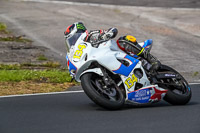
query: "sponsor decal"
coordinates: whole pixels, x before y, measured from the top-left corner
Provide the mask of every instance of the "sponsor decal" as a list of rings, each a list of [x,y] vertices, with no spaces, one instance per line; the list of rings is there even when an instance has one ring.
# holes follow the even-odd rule
[[[176,77],[176,75],[172,74],[165,74],[166,77]]]
[[[150,89],[152,88],[144,88],[146,89],[137,90],[129,93],[128,95],[128,99],[135,102],[142,103],[148,103],[150,99],[151,95]]]
[[[84,30],[86,30],[85,26],[81,23],[79,23],[75,26],[77,26],[77,29]]]

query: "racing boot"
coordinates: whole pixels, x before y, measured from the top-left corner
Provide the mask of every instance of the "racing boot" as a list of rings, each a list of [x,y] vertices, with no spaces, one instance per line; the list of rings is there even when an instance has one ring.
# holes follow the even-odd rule
[[[157,60],[154,56],[149,53],[147,53],[147,55],[146,60],[152,65],[150,69],[151,74],[152,73],[155,73],[160,67],[161,64],[159,60]]]
[[[141,53],[141,57],[142,57],[148,61],[151,65],[151,68],[150,66],[149,70],[152,74],[156,72],[159,68],[161,64],[159,60],[158,60],[152,55],[147,51],[143,51],[142,55]]]

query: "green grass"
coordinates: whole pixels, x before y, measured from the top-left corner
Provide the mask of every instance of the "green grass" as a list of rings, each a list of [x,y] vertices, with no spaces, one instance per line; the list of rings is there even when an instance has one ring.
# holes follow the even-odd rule
[[[192,76],[192,77],[196,77],[199,73],[200,72],[194,72]]]
[[[29,42],[34,42],[32,40],[25,38],[22,36],[17,36],[19,37],[13,36],[12,37],[12,33],[7,30],[7,25],[4,23],[0,22],[0,33],[4,35],[7,35],[7,37],[0,37],[0,41],[7,41],[22,42],[24,43]]]
[[[7,30],[7,25],[4,23],[0,22],[0,33],[7,34],[10,32],[8,31]]]
[[[34,42],[30,40],[22,37],[7,37],[5,38],[0,38],[0,41],[9,41],[22,42],[24,43],[29,42]]]
[[[57,68],[61,66],[59,62],[47,61],[47,62],[40,64],[39,64],[25,63],[21,64],[20,68],[27,67],[44,67],[53,68]]]
[[[49,61],[45,63],[41,65],[41,66],[53,68],[56,68],[61,66],[59,62],[55,62]]]
[[[6,31],[7,27],[6,24],[5,24],[1,22],[0,23],[0,31]]]
[[[0,70],[0,82],[12,82],[29,81],[43,82],[50,83],[61,83],[70,82],[71,80],[71,78],[68,72],[63,70],[40,70],[34,71],[36,70],[7,70],[3,69],[5,70]]]
[[[37,60],[44,61],[48,60],[44,55],[40,55],[37,59]]]
[[[0,70],[16,70],[23,69],[29,67],[27,68],[31,67],[29,68],[39,67],[52,69],[55,68],[53,69],[58,68],[61,66],[59,62],[48,61],[40,64],[29,63],[17,64],[0,64]]]
[[[21,69],[25,66],[28,66],[26,65],[12,64],[8,65],[4,64],[0,64],[0,82],[5,82],[9,81],[14,82],[27,81],[31,80],[32,81],[44,82],[51,83],[59,83],[70,82],[71,80],[71,78],[68,71],[67,70],[55,69],[58,65],[57,63],[48,63],[40,65],[42,66],[51,67],[48,69],[43,70],[39,70]],[[33,65],[32,63],[31,66]]]
[[[8,65],[4,64],[0,64],[0,70],[19,70],[20,69],[20,65],[18,64],[12,64]]]

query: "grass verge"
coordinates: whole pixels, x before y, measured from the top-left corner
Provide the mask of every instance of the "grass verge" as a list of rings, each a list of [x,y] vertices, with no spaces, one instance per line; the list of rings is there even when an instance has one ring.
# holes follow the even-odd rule
[[[7,28],[6,24],[1,22],[0,23],[0,30],[1,32],[5,32]]]
[[[43,55],[39,55],[37,59],[38,61],[34,63],[14,64],[0,64],[0,96],[5,95],[25,94],[38,93],[56,92],[60,91],[64,91],[68,88],[72,86],[78,84],[74,82],[71,83],[71,78],[67,70],[57,69],[61,67],[59,62],[50,61]],[[7,30],[7,28],[6,24],[0,22],[0,41],[20,42],[25,43],[31,43],[32,41],[28,39],[24,38],[26,36],[19,36],[17,37]]]
[[[0,96],[7,95],[23,94],[42,93],[53,92],[64,91],[68,89],[68,88],[72,86],[77,85],[77,83],[73,82],[71,82],[71,78],[68,71],[67,70],[55,69],[35,70],[26,69],[22,69],[21,70],[20,65],[0,65]]]
[[[48,60],[47,57],[46,57],[43,55],[39,55],[39,58],[38,56],[37,60],[44,61]]]
[[[67,90],[67,88],[71,87],[75,85],[75,83],[68,83],[70,82],[62,83],[38,83],[31,81],[22,81],[18,82],[0,82],[0,96],[10,95],[25,94],[43,93],[54,92],[61,92]]]
[[[0,82],[12,82],[29,81],[41,82],[50,83],[61,83],[70,82],[71,78],[67,72],[65,71],[53,69],[51,70],[0,70]]]
[[[31,40],[23,37],[26,37],[24,35],[20,36],[15,36],[10,32],[7,30],[7,25],[4,23],[0,22],[0,41],[10,41],[15,42],[30,43],[34,41]]]
[[[27,68],[25,69],[30,69],[39,68],[37,67],[41,68],[52,69],[59,68],[61,66],[59,62],[47,61],[39,64],[31,63],[15,64],[0,64],[0,70],[17,70]]]
[[[0,38],[0,41],[12,41],[25,43],[28,42],[34,42],[30,40],[22,37],[21,36],[19,37],[12,36],[10,37],[6,37]]]
[[[40,64],[27,63],[24,63],[19,66],[20,68],[29,67],[29,68],[40,67],[53,68],[57,68],[61,66],[59,62],[48,61]],[[12,64],[11,67],[12,69]]]

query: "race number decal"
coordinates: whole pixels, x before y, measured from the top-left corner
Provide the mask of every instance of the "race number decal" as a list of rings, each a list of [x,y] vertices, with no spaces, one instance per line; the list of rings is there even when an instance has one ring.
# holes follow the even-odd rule
[[[125,81],[125,83],[129,90],[134,84],[134,83],[138,81],[137,77],[133,74],[132,76],[127,78]],[[131,79],[131,77],[132,77],[132,78]]]
[[[79,43],[78,48],[79,49],[75,51],[73,58],[75,58],[80,59],[83,53],[83,49],[87,48],[86,47],[85,45],[80,45]]]

